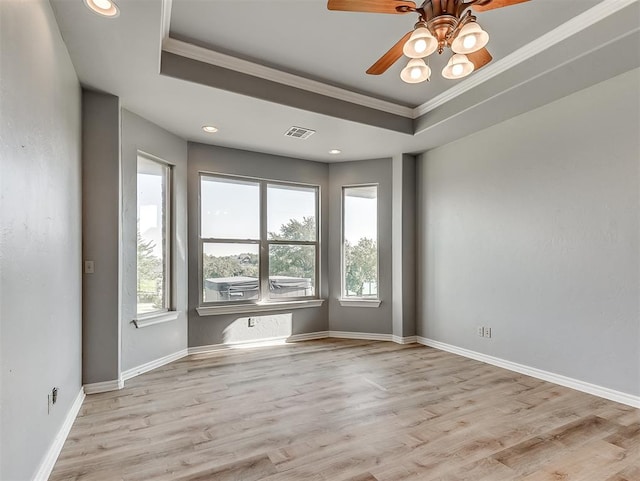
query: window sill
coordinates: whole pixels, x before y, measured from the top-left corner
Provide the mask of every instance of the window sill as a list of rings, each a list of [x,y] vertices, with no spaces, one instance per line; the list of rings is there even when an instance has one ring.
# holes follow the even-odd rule
[[[277,311],[294,309],[320,307],[324,303],[324,299],[315,299],[311,300],[307,300],[283,302],[273,302],[236,305],[218,306],[211,306],[195,308],[200,316],[209,316],[229,314],[247,313],[271,311]]]
[[[146,316],[140,316],[139,318],[132,320],[136,328],[142,328],[157,324],[173,321],[179,318],[179,311],[168,311],[166,312],[157,313]]]
[[[338,299],[341,306],[344,307],[350,307],[373,308],[377,308],[381,305],[381,300],[377,299],[363,299],[365,298],[357,299],[346,299],[340,298],[342,299]]]

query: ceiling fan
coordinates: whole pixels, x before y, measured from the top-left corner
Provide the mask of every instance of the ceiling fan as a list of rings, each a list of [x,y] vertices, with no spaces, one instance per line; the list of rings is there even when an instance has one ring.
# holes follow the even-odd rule
[[[380,75],[395,63],[403,54],[411,59],[401,73],[402,80],[408,83],[418,83],[430,79],[431,68],[422,60],[436,51],[441,55],[445,48],[450,48],[454,53],[442,71],[444,77],[450,79],[462,78],[483,67],[491,61],[492,57],[485,47],[490,36],[481,28],[471,10],[479,12],[505,7],[525,2],[530,0],[424,0],[419,7],[412,0],[328,0],[328,10],[359,12],[395,14],[417,13],[418,20],[413,29],[405,35],[366,71],[367,74]]]

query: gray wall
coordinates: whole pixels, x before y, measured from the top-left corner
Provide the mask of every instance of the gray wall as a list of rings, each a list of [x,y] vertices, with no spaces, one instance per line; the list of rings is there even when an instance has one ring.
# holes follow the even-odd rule
[[[81,224],[80,87],[48,2],[4,0],[0,3],[0,171],[0,227],[2,234],[0,246],[0,480],[27,480],[33,477],[52,443],[81,388]],[[54,386],[59,388],[58,402],[47,415],[47,396]]]
[[[383,334],[392,334],[392,159],[386,158],[363,161],[329,164],[329,268],[330,282],[329,305],[329,330]],[[379,308],[344,307],[338,302],[341,295],[342,186],[378,183],[378,217],[379,279],[378,294],[381,301]]]
[[[187,344],[187,142],[140,117],[123,109],[122,114],[121,162],[122,176],[122,237],[121,252],[122,266],[120,291],[121,301],[122,372],[185,349]],[[137,214],[136,210],[137,184],[137,157],[139,151],[152,155],[172,165],[172,211],[174,228],[172,238],[173,255],[172,262],[172,308],[180,313],[177,320],[137,329],[132,321],[136,317],[137,303],[136,288],[137,280]]]
[[[198,220],[199,172],[208,172],[241,175],[266,179],[314,184],[320,186],[321,204],[321,213],[328,213],[328,165],[309,161],[194,143],[189,143],[189,171],[188,175],[189,205],[189,347],[223,343],[225,329],[231,329],[232,324],[247,315],[233,315],[199,316],[195,309],[198,305]],[[327,330],[327,302],[322,307],[298,309],[292,310],[292,333],[297,334]],[[319,297],[326,298],[329,293],[328,266],[328,251],[326,241],[321,246],[320,277]],[[328,237],[328,220],[326,215],[320,218],[321,234],[321,242]]]
[[[406,154],[393,156],[393,191],[392,214],[392,259],[393,265],[392,274],[393,294],[392,321],[393,335],[400,337],[415,336],[416,332],[416,232],[416,160],[414,156]]]
[[[639,228],[639,93],[640,75],[637,69],[425,154],[419,160],[419,257],[418,335],[635,395],[640,395]],[[492,327],[492,340],[476,336],[476,326]]]
[[[119,287],[120,203],[120,112],[119,99],[112,95],[83,90],[82,101],[82,149],[83,175],[82,179],[83,201],[83,258],[94,262],[94,274],[84,274],[83,293],[83,383],[87,384],[118,380],[120,375]]]

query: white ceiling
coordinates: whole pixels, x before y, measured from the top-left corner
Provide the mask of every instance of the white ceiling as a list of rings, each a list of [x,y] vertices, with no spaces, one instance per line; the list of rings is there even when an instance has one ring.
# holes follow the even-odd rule
[[[200,0],[173,0],[170,27],[171,36],[183,39],[229,54],[328,83],[414,107],[441,93],[457,82],[445,79],[439,74],[451,55],[450,51],[432,55],[430,61],[434,74],[430,83],[407,85],[400,78],[400,71],[408,61],[401,59],[382,76],[365,75],[366,69],[370,66],[413,27],[418,18],[416,14],[394,15],[329,11],[324,0],[246,0],[239,2],[235,0],[204,1]],[[597,4],[600,0],[535,0],[478,14],[478,21],[490,34],[489,49],[494,59],[498,60],[554,28]]]
[[[443,59],[433,60],[434,81],[416,86],[404,84],[398,77],[402,60],[382,76],[367,76],[363,71],[414,25],[414,15],[385,15],[327,11],[324,0],[172,0],[116,0],[122,13],[115,19],[104,19],[88,11],[81,0],[50,0],[79,78],[84,86],[119,96],[123,107],[188,140],[327,162],[385,157],[402,153],[421,152],[469,134],[640,65],[640,12],[638,0],[539,0],[479,14],[477,19],[492,36],[488,47],[495,58],[490,65],[460,82],[447,83],[438,75]],[[201,55],[198,62],[215,63],[216,52],[247,60],[301,77],[302,84],[308,79],[343,88],[347,99],[352,91],[398,104],[406,117],[413,118],[415,135],[390,130],[330,115],[303,102],[269,101],[268,86],[257,73],[249,74],[258,90],[252,95],[160,74],[160,54],[169,32],[171,37],[214,50],[211,59]],[[314,129],[318,132],[307,140],[287,139],[283,134],[292,125]],[[217,134],[204,134],[200,127],[209,123],[221,128]],[[342,148],[342,156],[329,156],[329,149]],[[355,103],[368,98],[355,96]],[[354,105],[345,100],[344,109]]]

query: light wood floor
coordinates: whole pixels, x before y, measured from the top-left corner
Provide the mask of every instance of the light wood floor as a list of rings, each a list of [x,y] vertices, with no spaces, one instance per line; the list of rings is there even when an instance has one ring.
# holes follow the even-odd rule
[[[246,350],[232,350],[185,358],[128,381],[122,391],[87,396],[52,474],[50,480],[80,480],[355,481],[500,481],[505,480],[640,481],[640,410],[632,408],[424,346],[365,341],[325,340]]]

